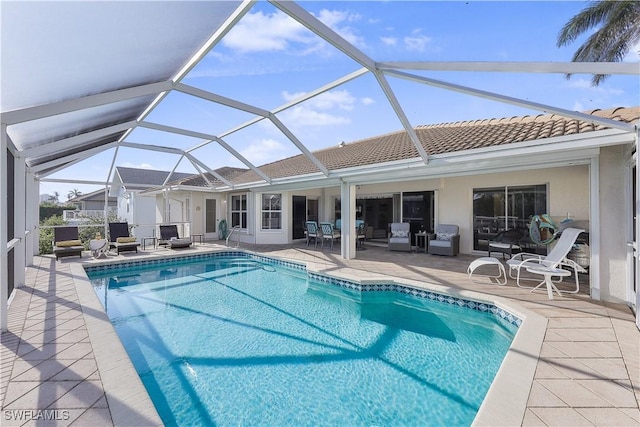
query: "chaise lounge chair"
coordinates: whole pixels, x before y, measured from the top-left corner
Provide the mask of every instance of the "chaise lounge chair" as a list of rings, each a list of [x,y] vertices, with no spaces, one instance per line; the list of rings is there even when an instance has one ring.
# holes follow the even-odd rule
[[[130,236],[129,231],[129,227],[127,222],[116,222],[107,224],[109,225],[110,248],[115,248],[118,256],[120,252],[129,251],[137,251],[140,244],[135,237]]]
[[[177,229],[177,225],[160,225],[160,238],[158,244],[161,245],[166,246],[172,249],[190,247],[192,243],[191,239],[187,238],[180,238]]]
[[[60,257],[73,256],[77,256],[82,257],[82,253],[84,247],[78,235],[78,228],[74,226],[66,226],[62,227],[54,227],[53,253],[58,261]]]
[[[562,281],[563,277],[571,276],[571,269],[575,277],[575,289],[571,291],[562,291],[566,293],[575,293],[579,292],[579,282],[578,273],[583,273],[587,271],[575,262],[567,258],[568,255],[580,233],[585,231],[581,229],[571,228],[567,228],[562,231],[559,239],[553,249],[544,257],[540,255],[522,252],[515,255],[507,261],[510,277],[516,279],[516,284],[520,287],[531,288],[532,291],[546,284],[549,299],[553,299],[553,290],[560,295],[562,294],[555,285]],[[544,276],[544,280],[534,287],[523,286],[519,283],[524,280],[533,280],[537,281],[540,279],[522,278],[521,273],[523,269],[530,273]],[[551,279],[554,277],[560,278],[555,281]],[[514,278],[514,270],[517,274]]]

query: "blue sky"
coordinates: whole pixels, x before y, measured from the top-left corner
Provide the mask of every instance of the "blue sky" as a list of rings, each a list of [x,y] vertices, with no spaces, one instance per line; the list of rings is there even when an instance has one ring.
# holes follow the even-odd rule
[[[556,47],[557,34],[568,20],[586,6],[587,2],[569,1],[529,2],[421,1],[329,2],[301,2],[303,7],[376,61],[539,61],[568,62],[584,38],[565,48]],[[188,84],[268,110],[273,109],[360,68],[356,63],[265,2],[259,2],[183,81]],[[374,78],[368,74],[277,115],[311,151],[402,129],[401,125]],[[559,74],[438,72],[412,72],[423,76],[562,108],[579,111],[640,104],[640,86],[638,76],[612,76],[598,87],[591,87],[589,75],[575,75],[569,80]],[[539,112],[388,77],[389,82],[412,125],[418,125],[532,114]],[[146,120],[219,135],[251,119],[251,115],[173,92]],[[225,140],[252,162],[259,165],[299,154],[299,150],[269,123],[262,122],[227,136]],[[114,154],[112,149],[50,176],[63,179],[106,179]],[[133,149],[120,149],[115,165],[165,170],[171,170],[179,159],[175,156]],[[137,129],[128,138],[130,142],[171,146],[186,149],[197,145],[202,141],[151,130]],[[192,153],[212,168],[244,165],[216,144],[210,144]],[[62,202],[74,187],[85,193],[96,190],[96,186],[43,182],[40,193],[60,192]],[[177,171],[196,173],[190,164],[183,159]],[[640,58],[636,49],[625,61],[638,62]]]

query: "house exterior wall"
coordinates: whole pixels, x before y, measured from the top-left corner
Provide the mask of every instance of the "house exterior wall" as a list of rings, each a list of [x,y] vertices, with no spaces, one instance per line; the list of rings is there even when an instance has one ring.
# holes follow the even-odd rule
[[[573,220],[589,221],[589,167],[584,165],[570,167],[543,169],[520,172],[501,173],[449,178],[443,179],[441,188],[437,191],[437,203],[436,222],[446,224],[457,224],[460,228],[460,252],[470,254],[473,250],[473,202],[472,198],[474,189],[507,186],[536,185],[546,184],[548,188],[548,198],[549,212],[539,212],[548,214],[555,220],[560,221],[566,218],[568,213]]]

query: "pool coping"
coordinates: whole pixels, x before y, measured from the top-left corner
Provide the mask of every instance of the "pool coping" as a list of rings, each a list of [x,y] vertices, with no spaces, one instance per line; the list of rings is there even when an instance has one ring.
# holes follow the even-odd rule
[[[314,273],[338,280],[345,280],[363,285],[378,284],[383,280],[388,283],[493,305],[518,317],[521,321],[511,345],[473,421],[473,426],[522,425],[547,325],[547,319],[513,302],[497,297],[466,290],[456,289],[431,283],[383,275],[375,279],[364,279],[340,272],[331,271],[327,268],[318,268],[303,262],[290,260],[275,256],[266,256],[258,252],[236,248],[214,248],[197,255],[163,254],[153,258],[159,261],[174,259],[205,257],[213,253],[241,253],[304,267],[308,273]],[[114,420],[114,425],[162,425],[160,418],[142,382],[117,335],[88,279],[85,267],[112,266],[139,262],[145,264],[149,262],[149,258],[140,261],[110,260],[83,265],[77,264],[71,269],[82,306],[102,313],[99,319],[90,317],[83,311],[90,339],[94,346],[95,357],[109,403],[117,416]],[[128,405],[118,405],[117,402],[124,402]],[[131,401],[132,396],[139,400]]]

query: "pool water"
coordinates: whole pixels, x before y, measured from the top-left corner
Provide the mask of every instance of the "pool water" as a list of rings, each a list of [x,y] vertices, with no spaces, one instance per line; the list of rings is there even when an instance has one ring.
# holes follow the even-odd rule
[[[281,265],[235,257],[213,257],[209,260],[87,272],[104,306],[165,425],[279,425],[351,425],[470,425],[476,414],[516,332],[516,326],[486,313],[393,291],[361,292],[310,280],[305,271]]]

